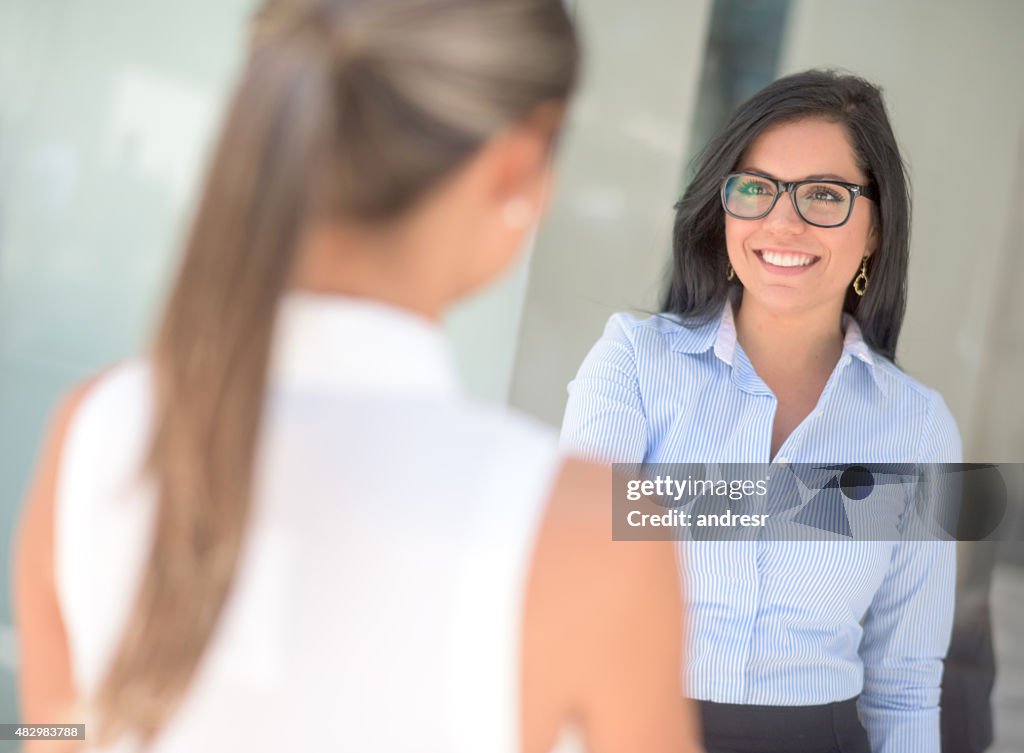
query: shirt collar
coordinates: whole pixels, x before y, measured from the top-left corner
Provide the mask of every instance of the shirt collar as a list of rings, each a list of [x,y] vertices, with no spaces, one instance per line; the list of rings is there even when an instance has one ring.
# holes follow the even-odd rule
[[[279,307],[275,329],[270,373],[276,382],[326,391],[397,394],[423,396],[450,396],[458,393],[459,385],[451,345],[441,325],[414,312],[369,299],[291,291],[285,295]]]
[[[737,336],[732,303],[727,301],[717,319],[692,328],[682,326],[673,346],[673,351],[693,354],[702,353],[712,349],[719,360],[732,367],[737,345]],[[878,371],[877,356],[866,342],[858,323],[852,315],[844,312],[842,316],[842,325],[844,332],[843,352],[861,361],[866,364],[876,385],[881,389],[882,385]]]

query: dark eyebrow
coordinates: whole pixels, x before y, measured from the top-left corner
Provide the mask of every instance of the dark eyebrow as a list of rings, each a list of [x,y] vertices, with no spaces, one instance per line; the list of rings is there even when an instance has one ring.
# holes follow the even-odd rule
[[[856,181],[851,181],[842,176],[835,174],[828,173],[824,174],[813,174],[800,179],[801,180],[826,180],[837,181],[847,183],[856,183]],[[755,174],[775,180],[781,180],[766,171],[761,170],[755,167],[749,167],[740,171]]]

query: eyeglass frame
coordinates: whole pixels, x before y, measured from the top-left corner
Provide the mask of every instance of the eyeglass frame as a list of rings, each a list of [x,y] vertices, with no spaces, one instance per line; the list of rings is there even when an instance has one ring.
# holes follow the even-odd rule
[[[775,207],[782,193],[788,193],[797,216],[804,222],[812,226],[826,229],[840,227],[846,224],[852,216],[856,198],[861,197],[874,201],[878,199],[877,192],[872,187],[833,179],[808,179],[786,182],[753,171],[741,171],[727,174],[721,183],[720,196],[723,209],[728,215],[741,220],[759,220],[769,215]],[[850,204],[846,218],[840,223],[833,225],[824,225],[807,220],[799,208],[794,190],[806,184],[824,184],[840,186],[850,193]],[[752,217],[738,215],[729,210],[725,193],[726,187],[732,178],[745,175],[750,175],[774,184],[776,191],[771,204],[763,213]]]

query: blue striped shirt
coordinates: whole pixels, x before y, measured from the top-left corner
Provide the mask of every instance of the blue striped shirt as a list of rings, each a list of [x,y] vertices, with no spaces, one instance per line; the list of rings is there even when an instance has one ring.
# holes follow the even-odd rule
[[[690,541],[680,544],[680,563],[686,579],[690,609],[689,693],[695,698],[717,702],[766,705],[818,705],[860,696],[859,711],[875,753],[939,752],[939,694],[942,666],[951,633],[955,576],[955,546],[947,541],[755,541]],[[769,452],[777,400],[754,369],[737,340],[731,305],[713,322],[688,326],[666,315],[644,319],[616,313],[571,383],[562,433],[563,445],[585,456],[623,463],[896,463],[961,462],[961,445],[956,424],[939,393],[924,387],[868,347],[853,317],[844,316],[844,350],[813,412],[786,438],[773,462]]]

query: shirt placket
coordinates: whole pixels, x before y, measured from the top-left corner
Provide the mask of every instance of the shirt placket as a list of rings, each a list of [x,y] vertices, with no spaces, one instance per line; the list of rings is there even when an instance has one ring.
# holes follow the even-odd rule
[[[767,544],[763,537],[763,530],[758,530],[753,541],[736,543],[736,568],[738,580],[734,608],[740,628],[737,632],[737,657],[742,657],[735,668],[739,697],[735,702],[746,703],[752,688],[752,679],[745,670],[749,665],[753,650],[759,614],[771,605],[765,604],[761,568]],[[771,438],[778,402],[773,392],[757,374],[749,360],[737,342],[733,358],[732,380],[735,386],[756,400],[754,433],[760,440],[754,450],[754,463],[771,457]],[[844,351],[828,380],[815,407],[786,438],[768,469],[769,476],[773,471],[788,472],[789,465],[802,459],[802,442],[809,428],[825,409],[842,373],[850,361],[852,355]],[[764,513],[765,509],[757,509],[756,513]],[[817,458],[807,458],[810,463]]]

